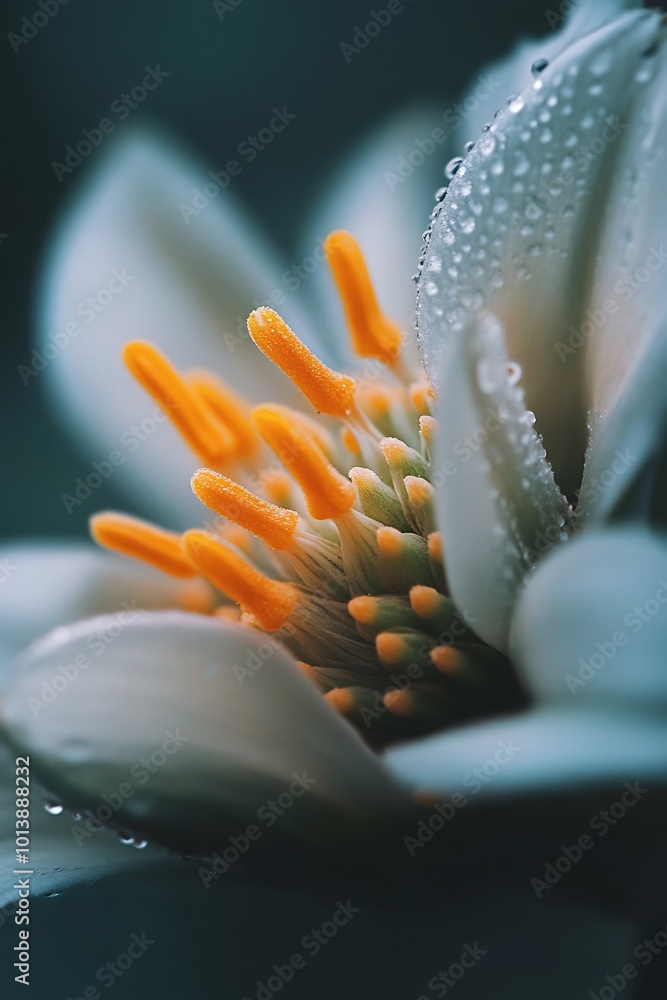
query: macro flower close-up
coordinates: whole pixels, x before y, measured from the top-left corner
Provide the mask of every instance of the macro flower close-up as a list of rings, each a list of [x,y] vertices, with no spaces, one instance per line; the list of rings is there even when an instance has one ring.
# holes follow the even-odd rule
[[[291,137],[301,114],[281,101],[215,170],[197,159],[170,118],[133,113],[170,75],[151,63],[140,84],[110,105],[123,128],[107,117],[50,163],[58,183],[81,168],[46,234],[36,276],[30,344],[11,373],[24,395],[40,395],[46,416],[26,438],[42,463],[7,464],[30,506],[30,538],[10,529],[0,549],[2,857],[1,924],[8,988],[36,984],[38,996],[228,996],[481,997],[660,997],[667,944],[663,831],[667,810],[667,534],[667,334],[666,323],[667,21],[661,10],[622,0],[582,0],[539,14],[550,36],[496,55],[458,101],[393,102],[355,144],[309,212],[298,211],[310,154],[285,154],[278,195],[241,176]],[[405,22],[422,37],[427,16],[392,1],[384,10],[353,12],[351,39],[334,45],[341,74]],[[212,4],[213,16],[254,68],[252,21],[242,3]],[[58,433],[81,455],[48,486],[48,468],[58,466]],[[39,493],[56,498],[59,516],[34,525]],[[369,68],[364,88],[382,90]]]

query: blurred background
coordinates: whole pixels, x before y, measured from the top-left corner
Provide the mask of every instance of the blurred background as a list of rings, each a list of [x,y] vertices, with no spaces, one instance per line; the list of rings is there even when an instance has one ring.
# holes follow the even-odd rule
[[[96,492],[95,502],[67,513],[59,498],[101,453],[72,441],[48,404],[44,378],[32,378],[25,386],[17,370],[47,333],[36,333],[39,281],[48,238],[110,146],[108,142],[58,179],[51,164],[108,114],[111,102],[140,82],[146,66],[159,64],[169,75],[125,121],[114,115],[116,139],[126,130],[149,120],[171,133],[202,164],[202,177],[226,163],[244,137],[265,125],[273,106],[287,106],[298,119],[234,179],[234,194],[270,234],[288,262],[302,260],[304,251],[298,244],[307,220],[351,153],[396,111],[425,104],[441,114],[465,94],[467,86],[486,65],[507,53],[519,37],[553,36],[554,20],[570,5],[531,0],[440,2],[406,0],[399,15],[362,50],[343,52],[342,43],[354,44],[355,29],[369,22],[371,6],[361,0],[340,0],[333,4],[305,4],[292,0],[177,3],[173,0],[147,0],[139,5],[125,0],[69,1],[38,30],[22,21],[41,11],[36,2],[8,0],[3,4],[2,113],[4,124],[1,157],[3,186],[0,241],[3,318],[0,412],[2,424],[2,463],[9,484],[0,497],[1,535],[86,535],[86,521],[93,508],[124,505],[112,478]],[[454,152],[442,149],[427,166],[435,179]],[[428,206],[417,221],[411,260],[417,261],[420,231],[426,227]],[[457,148],[471,137],[463,127],[456,135]],[[506,95],[500,94],[489,100],[489,116]]]

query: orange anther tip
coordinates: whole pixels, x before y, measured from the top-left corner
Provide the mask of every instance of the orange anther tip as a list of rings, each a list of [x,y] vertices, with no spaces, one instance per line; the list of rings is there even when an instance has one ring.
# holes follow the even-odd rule
[[[394,664],[399,664],[404,653],[405,648],[404,643],[400,636],[390,632],[384,632],[377,635],[375,641],[378,655],[383,662]]]
[[[183,548],[187,556],[214,585],[239,605],[244,613],[250,615],[260,628],[271,631],[280,629],[294,611],[300,599],[299,590],[286,582],[272,580],[262,575],[241,556],[213,537],[199,530],[192,530],[185,533],[182,538]]]
[[[408,716],[410,713],[412,699],[408,691],[403,691],[395,690],[387,692],[384,696],[384,703],[388,710],[393,714],[401,716]]]
[[[382,439],[379,446],[386,461],[391,464],[397,464],[404,458],[408,452],[408,446],[400,439],[391,437],[387,437]]]
[[[189,446],[207,465],[220,466],[230,459],[237,449],[237,437],[211,410],[196,391],[188,385],[168,359],[152,343],[141,341],[130,341],[123,348],[123,358],[130,372],[163,410]]]
[[[437,669],[443,673],[453,673],[459,668],[462,662],[461,654],[450,646],[439,646],[432,649],[429,654],[431,661]]]
[[[191,486],[194,493],[206,506],[260,538],[274,550],[284,550],[292,545],[298,522],[298,515],[293,511],[284,509],[257,497],[234,481],[223,475],[207,469],[199,469],[192,477]]]
[[[354,707],[354,699],[347,688],[335,688],[325,694],[325,698],[334,709],[342,714],[348,714]]]
[[[181,578],[188,578],[198,575],[184,557],[180,545],[180,536],[137,519],[122,514],[110,513],[101,513],[90,518],[90,528],[92,536],[101,546],[148,563],[170,575]]]
[[[403,337],[399,328],[381,312],[361,249],[353,236],[343,229],[330,233],[324,242],[324,248],[345,312],[354,351],[361,357],[373,357],[392,362],[398,359]]]
[[[366,595],[353,598],[348,603],[348,610],[351,616],[359,623],[368,625],[372,624],[375,619],[376,613],[376,603],[372,597]]]
[[[417,615],[423,618],[427,618],[433,615],[438,611],[441,599],[439,593],[433,588],[421,585],[415,585],[410,589],[409,596],[411,606]]]
[[[354,379],[328,368],[305,346],[276,312],[267,307],[261,307],[249,315],[248,328],[250,335],[260,350],[288,376],[311,403],[318,412],[345,419],[354,406],[355,386]]]
[[[399,556],[402,550],[403,544],[402,533],[393,527],[383,526],[377,530],[377,540],[380,552],[390,556]]]
[[[427,539],[429,556],[436,561],[442,561],[443,557],[443,547],[442,536],[440,532],[434,532],[429,534]]]
[[[273,406],[259,406],[253,412],[253,421],[257,430],[297,481],[304,493],[310,515],[317,520],[335,519],[348,512],[356,501],[356,488],[330,464],[320,447],[289,414],[284,408]]]
[[[361,450],[360,445],[357,438],[349,427],[344,427],[341,436],[342,443],[346,449],[355,455],[361,455]]]
[[[406,490],[408,498],[411,504],[416,507],[429,503],[432,499],[435,491],[433,485],[420,477],[407,476],[404,480]]]

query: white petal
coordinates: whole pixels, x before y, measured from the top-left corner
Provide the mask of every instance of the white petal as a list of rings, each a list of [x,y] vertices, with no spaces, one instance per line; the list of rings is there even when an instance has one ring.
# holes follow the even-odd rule
[[[305,840],[335,845],[341,823],[348,831],[364,820],[381,820],[405,800],[356,734],[330,708],[285,650],[266,636],[245,627],[176,612],[146,613],[140,616],[108,616],[56,631],[26,652],[5,700],[4,723],[13,743],[27,748],[33,769],[61,799],[96,810],[105,794],[128,782],[132,787],[110,822],[135,829],[149,838],[196,854],[212,851],[225,833],[256,821],[271,827],[268,804],[284,793],[292,802],[275,821],[275,830]]]
[[[618,793],[605,804],[610,804],[624,792],[623,782],[665,782],[667,755],[667,730],[664,721],[642,715],[588,707],[579,711],[561,705],[540,707],[523,716],[470,726],[391,750],[385,756],[385,762],[392,773],[409,787],[449,798],[455,791],[464,794],[467,804],[508,796],[544,794],[596,785],[610,785]]]
[[[419,254],[421,239],[441,176],[447,127],[437,110],[421,107],[409,107],[398,114],[373,135],[349,162],[314,217],[301,244],[305,258],[321,255],[320,243],[331,231],[342,228],[351,231],[360,243],[383,310],[412,334],[414,326],[414,285],[411,280]],[[335,364],[349,364],[351,360],[342,309],[325,263],[315,271],[312,278],[302,284],[298,294],[316,296],[325,307],[330,333],[326,341]],[[435,129],[441,137],[437,142],[431,138]]]
[[[654,58],[646,60],[645,73],[652,78],[641,85],[645,91],[641,107],[628,122],[609,191],[606,221],[593,283],[593,292],[586,315],[588,323],[580,328],[584,332],[587,382],[589,389],[592,431],[577,514],[599,518],[609,512],[646,462],[663,445],[667,412],[667,296],[665,289],[667,206],[664,189],[667,172],[667,46],[663,46]]]
[[[171,864],[164,853],[159,853],[151,848],[141,850],[121,845],[114,833],[96,829],[80,820],[76,820],[65,810],[58,816],[47,813],[42,804],[49,798],[36,782],[31,771],[30,776],[30,841],[29,848],[30,888],[34,903],[36,896],[53,893],[83,882],[91,882],[115,872],[140,867],[144,868],[159,862],[166,866]],[[12,884],[17,880],[8,875],[22,865],[17,864],[16,768],[26,766],[16,758],[22,754],[21,747],[14,752],[0,742],[0,868],[5,875],[0,886],[0,927],[8,919],[14,920],[13,914],[18,902],[18,895]]]
[[[667,672],[664,668],[664,651],[667,646],[667,539],[642,528],[586,532],[544,562],[535,575],[517,607],[512,630],[512,650],[515,658],[524,671],[529,687],[541,702],[563,702],[576,711],[583,704],[640,710],[661,715],[663,724],[667,725]]]
[[[646,61],[642,55],[660,35],[661,18],[655,11],[629,13],[565,50],[515,102],[503,111],[457,173],[436,224],[420,285],[420,333],[425,363],[444,394],[459,374],[443,364],[447,341],[461,335],[472,313],[484,305],[499,316],[507,332],[510,357],[522,364],[528,405],[535,413],[560,488],[572,498],[580,483],[586,440],[586,392],[582,352],[559,354],[558,348],[582,322],[589,299],[590,283],[603,223],[609,177],[624,140],[602,142],[602,133],[608,136],[610,115],[626,122],[641,103],[643,88],[634,78]],[[589,157],[584,152],[596,139],[604,145],[600,155]]]
[[[544,553],[567,537],[568,505],[556,486],[541,443],[536,436],[523,403],[523,392],[509,380],[503,329],[489,313],[454,340],[446,361],[458,374],[441,397],[438,408],[439,426],[435,468],[432,479],[437,489],[438,522],[444,538],[448,578],[453,597],[480,636],[497,648],[506,650],[512,606],[525,581]]]
[[[199,580],[177,580],[147,566],[103,552],[83,543],[64,543],[22,542],[1,546],[0,551],[2,578],[0,585],[0,633],[3,650],[13,655],[30,643],[52,629],[86,617],[128,608],[182,608],[205,611],[211,607],[211,591]]]
[[[552,9],[545,10],[545,30],[552,32],[539,40],[533,39],[520,41],[510,55],[489,66],[469,85],[467,98],[457,106],[456,127],[462,128],[461,139],[476,139],[481,132],[485,123],[492,121],[495,113],[507,98],[521,93],[531,83],[531,68],[537,60],[551,61],[567,47],[586,34],[607,24],[624,11],[641,7],[641,0],[580,0],[575,4],[554,4]],[[462,126],[457,124],[463,116]],[[462,152],[463,142],[458,142]],[[469,108],[469,113],[462,115]]]
[[[178,149],[151,133],[133,131],[114,146],[57,230],[48,257],[37,349],[47,359],[44,374],[59,411],[83,443],[90,460],[101,461],[116,449],[124,458],[115,471],[118,483],[133,488],[139,504],[186,524],[198,508],[188,483],[197,461],[167,422],[155,423],[153,401],[136,385],[121,361],[120,349],[127,340],[137,338],[156,341],[180,368],[210,367],[256,402],[268,398],[292,399],[295,392],[285,377],[256,350],[244,323],[251,308],[269,300],[272,292],[284,292],[280,264],[237,204],[232,187],[219,193],[195,216],[185,221],[179,206],[192,204],[195,192],[212,183],[207,169],[188,160]],[[310,329],[293,298],[285,305],[286,317],[307,338]],[[97,301],[98,313],[86,301],[90,295]],[[38,376],[25,376],[33,387]]]
[[[615,782],[621,792],[623,781],[664,782],[667,775],[667,679],[664,668],[664,650],[667,643],[667,541],[638,528],[588,534],[565,545],[539,568],[518,605],[512,632],[513,655],[537,704],[522,716],[469,727],[389,752],[387,762],[396,775],[412,785],[442,794],[473,788],[473,795],[486,797]],[[488,780],[475,782],[473,768],[481,769]]]

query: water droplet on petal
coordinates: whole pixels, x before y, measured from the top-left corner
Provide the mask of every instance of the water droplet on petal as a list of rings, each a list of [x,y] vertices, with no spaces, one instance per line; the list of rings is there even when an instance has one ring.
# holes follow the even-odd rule
[[[544,58],[539,58],[532,64],[531,68],[531,72],[534,77],[537,77],[546,70],[549,64],[548,60]]]
[[[133,846],[138,849],[143,849],[147,847],[148,841],[145,839],[137,837],[133,839]]]
[[[58,801],[54,799],[46,799],[43,804],[46,812],[50,815],[56,816],[61,814],[64,809],[63,805]]]
[[[459,170],[463,162],[463,157],[458,156],[451,159],[446,166],[445,170],[445,174],[448,179],[452,180]]]

